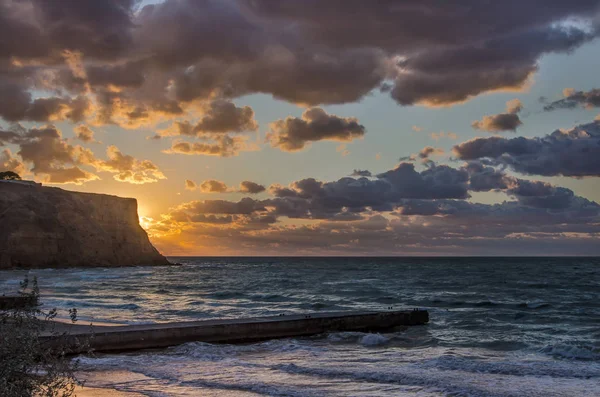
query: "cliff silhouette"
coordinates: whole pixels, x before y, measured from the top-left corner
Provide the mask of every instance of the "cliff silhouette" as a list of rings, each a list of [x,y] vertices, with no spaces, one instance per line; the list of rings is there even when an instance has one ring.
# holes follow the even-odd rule
[[[0,181],[0,269],[17,268],[118,266],[149,265],[165,265],[169,263],[150,242],[147,234],[140,225],[137,210],[137,201],[132,198],[123,198],[109,195],[74,192],[24,181]]]

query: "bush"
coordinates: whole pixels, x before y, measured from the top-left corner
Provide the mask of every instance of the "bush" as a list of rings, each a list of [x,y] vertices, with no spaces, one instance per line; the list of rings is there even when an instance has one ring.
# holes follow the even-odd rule
[[[11,171],[6,171],[4,172],[0,172],[0,180],[19,180],[23,179],[16,173]]]
[[[69,397],[73,395],[75,387],[78,383],[74,374],[77,364],[76,360],[68,359],[69,347],[62,339],[67,335],[56,332],[53,320],[57,314],[56,308],[44,313],[36,304],[0,310],[0,389],[3,397],[18,397],[33,396],[56,397]],[[39,294],[37,280],[33,279],[32,283],[26,278],[21,284],[22,290],[20,294],[33,302],[37,302]],[[70,309],[71,320],[75,323],[77,314],[75,309]],[[48,343],[48,338],[40,338],[42,334],[51,336],[52,343]]]

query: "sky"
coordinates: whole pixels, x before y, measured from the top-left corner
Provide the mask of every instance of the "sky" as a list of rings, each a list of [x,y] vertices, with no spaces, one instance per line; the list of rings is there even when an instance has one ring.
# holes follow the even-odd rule
[[[600,0],[457,1],[261,0],[167,1],[101,0],[0,0],[0,170],[11,170],[28,179],[69,190],[137,198],[141,224],[156,247],[165,255],[600,255],[600,211]]]

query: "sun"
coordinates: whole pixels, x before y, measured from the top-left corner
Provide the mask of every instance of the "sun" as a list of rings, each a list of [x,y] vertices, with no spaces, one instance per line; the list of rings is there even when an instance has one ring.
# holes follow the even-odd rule
[[[141,214],[139,216],[139,223],[142,228],[147,231],[148,230],[149,230],[154,220],[151,218]]]

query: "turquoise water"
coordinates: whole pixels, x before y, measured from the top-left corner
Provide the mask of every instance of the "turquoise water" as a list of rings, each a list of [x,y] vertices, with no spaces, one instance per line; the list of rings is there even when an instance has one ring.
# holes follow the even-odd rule
[[[317,311],[409,309],[416,307],[429,309],[432,323],[403,332],[378,334],[338,333],[236,346],[193,343],[159,351],[81,358],[89,386],[113,385],[120,390],[141,392],[150,396],[241,395],[320,396],[600,396],[600,259],[582,258],[170,258],[182,266],[156,267],[38,270],[28,272],[39,277],[44,304],[61,309],[77,306],[81,319],[120,323],[136,323],[299,313]],[[26,272],[21,271],[0,272],[0,289],[15,287]]]

